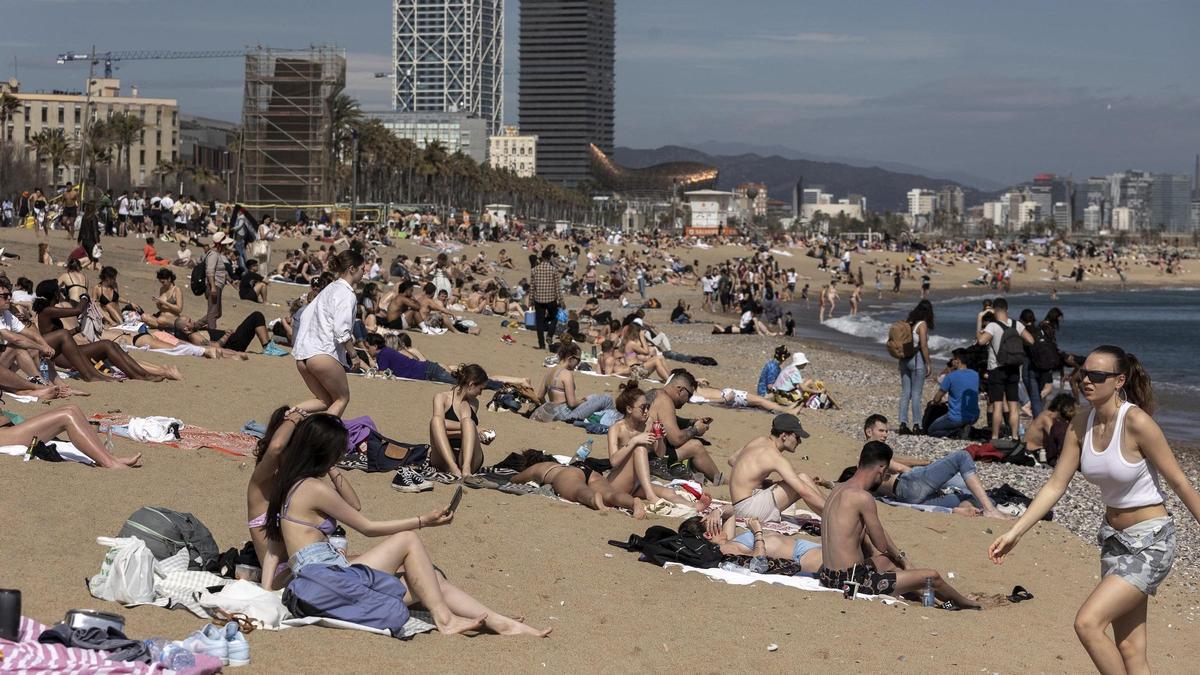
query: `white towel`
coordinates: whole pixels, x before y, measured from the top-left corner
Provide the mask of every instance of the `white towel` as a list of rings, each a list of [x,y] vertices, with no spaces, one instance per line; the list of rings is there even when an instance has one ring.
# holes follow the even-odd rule
[[[52,445],[64,459],[89,465],[94,464],[94,461],[81,452],[71,442],[53,440],[55,441],[48,441],[46,445]],[[23,456],[28,450],[27,446],[21,445],[12,445],[8,446],[0,446],[0,455],[17,456]]]
[[[693,572],[698,573],[716,581],[720,581],[733,585],[749,585],[758,582],[787,586],[801,590],[815,592],[833,592],[842,593],[837,589],[831,589],[821,586],[817,579],[811,577],[779,575],[775,574],[759,574],[747,571],[728,571],[718,568],[696,568],[677,563],[669,562],[664,564],[664,569],[681,569],[684,573]],[[887,604],[905,604],[893,597],[884,595],[868,595],[860,593],[856,595],[856,599],[877,600]]]
[[[160,416],[151,416],[149,417],[134,417],[129,420],[128,427],[128,437],[139,442],[151,442],[162,443],[175,441],[179,438],[169,429],[173,423],[181,427],[183,423],[175,418]]]

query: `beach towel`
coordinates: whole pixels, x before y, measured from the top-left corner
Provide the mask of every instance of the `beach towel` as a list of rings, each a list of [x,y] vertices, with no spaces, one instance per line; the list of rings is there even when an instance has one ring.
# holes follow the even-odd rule
[[[684,573],[697,573],[714,580],[737,586],[745,586],[759,582],[790,587],[800,590],[814,592],[828,592],[843,593],[839,590],[822,587],[817,579],[805,576],[786,576],[774,574],[759,574],[747,571],[729,571],[718,567],[708,568],[691,567],[677,563],[666,563],[662,567],[670,572],[678,570]],[[854,598],[881,602],[888,605],[899,604],[907,604],[893,597],[884,595],[868,595],[859,593]]]
[[[64,459],[71,461],[89,465],[93,465],[94,461],[81,452],[71,442],[54,440],[46,443],[53,446]],[[25,445],[11,445],[9,446],[0,446],[0,455],[23,457],[28,449]]]
[[[180,430],[180,437],[178,441],[164,442],[159,444],[182,449],[193,449],[207,448],[236,457],[252,456],[258,440],[253,436],[244,433],[216,431],[185,423]],[[102,431],[111,425],[113,434],[128,438],[130,437],[126,426],[130,419],[129,415],[114,413],[97,413],[89,416],[87,419],[102,422]]]
[[[42,644],[37,639],[49,626],[22,615],[20,620],[19,639],[15,643],[0,638],[0,651],[4,655],[0,662],[0,672],[119,675],[124,674],[137,675],[166,672],[162,665],[110,660],[107,653],[93,650],[69,647],[58,644]],[[217,660],[218,669],[221,663]]]
[[[169,349],[152,349],[145,346],[141,346],[122,344],[121,346],[127,351],[131,351],[135,350],[152,352],[172,356],[186,356],[203,358],[205,355],[205,350],[202,346],[181,342]]]

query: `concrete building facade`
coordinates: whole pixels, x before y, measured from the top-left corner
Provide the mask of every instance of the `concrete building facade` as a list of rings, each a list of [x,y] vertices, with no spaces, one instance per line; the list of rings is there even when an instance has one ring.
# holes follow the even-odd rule
[[[488,163],[494,168],[507,170],[520,177],[531,177],[536,175],[536,164],[538,136],[533,134],[522,134],[517,126],[505,126],[501,128],[500,133],[489,138]]]
[[[436,141],[450,154],[461,152],[482,164],[486,159],[488,132],[486,120],[466,113],[407,113],[396,111],[364,112],[368,118],[377,119],[397,137],[411,140],[422,150],[430,143]]]
[[[173,162],[179,160],[180,128],[178,104],[175,99],[145,98],[139,96],[135,87],[126,97],[121,94],[120,80],[111,78],[95,78],[89,81],[91,118],[93,122],[106,120],[119,113],[129,114],[141,119],[144,127],[130,148],[129,176],[134,185],[147,185],[155,182],[154,169],[162,161]],[[54,91],[48,92],[21,91],[19,82],[14,79],[0,83],[0,92],[10,93],[20,104],[1,132],[6,142],[33,160],[37,156],[32,139],[45,130],[61,130],[68,141],[77,145],[83,133],[85,111],[89,108],[88,96],[83,92]],[[79,181],[76,155],[52,179],[55,184]]]

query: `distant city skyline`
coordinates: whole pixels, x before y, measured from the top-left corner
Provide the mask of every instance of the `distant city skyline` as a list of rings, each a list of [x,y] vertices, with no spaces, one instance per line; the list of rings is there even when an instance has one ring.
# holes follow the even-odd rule
[[[1193,32],[1200,23],[1200,4],[1178,0],[1065,0],[1054,3],[1019,0],[1001,4],[939,0],[915,8],[906,3],[870,2],[817,4],[778,0],[733,4],[714,0],[616,0],[616,144],[623,146],[697,145],[709,140],[788,148],[801,152],[910,164],[930,171],[967,173],[1008,185],[1043,171],[1083,178],[1129,169],[1191,174],[1200,142],[1200,82],[1187,68],[1200,54]],[[391,1],[354,0],[336,5],[300,6],[282,1],[171,3],[169,12],[149,0],[0,0],[0,14],[19,18],[20,30],[0,41],[0,77],[12,77],[14,56],[25,89],[82,89],[86,64],[54,65],[54,56],[62,51],[141,49],[227,49],[255,43],[286,48],[334,42],[349,52],[348,91],[368,109],[390,109],[393,81],[372,74],[391,69]],[[240,115],[243,65],[238,59],[122,63],[116,74],[126,87],[136,83],[144,96],[179,99],[181,113],[237,121]],[[518,1],[506,0],[505,119],[516,122]]]

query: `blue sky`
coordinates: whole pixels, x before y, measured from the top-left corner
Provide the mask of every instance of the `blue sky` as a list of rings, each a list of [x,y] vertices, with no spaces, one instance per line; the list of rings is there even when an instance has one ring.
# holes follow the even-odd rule
[[[816,3],[808,0],[617,0],[617,144],[644,147],[715,140],[791,148],[812,153],[904,162],[937,170],[968,172],[1007,183],[1044,170],[1083,176],[1128,168],[1188,172],[1200,147],[1200,39],[1200,2],[1164,0],[853,1]],[[348,51],[350,92],[371,108],[387,108],[389,80],[372,79],[371,72],[388,69],[390,58],[390,1],[228,0],[0,0],[0,76],[11,76],[14,56],[26,89],[81,88],[86,65],[54,65],[54,54],[71,49],[229,49],[251,44],[291,47],[334,42]],[[125,84],[137,83],[145,96],[177,97],[184,112],[235,120],[240,116],[242,65],[238,59],[125,63],[117,73]],[[516,120],[517,3],[508,6],[508,117]]]

